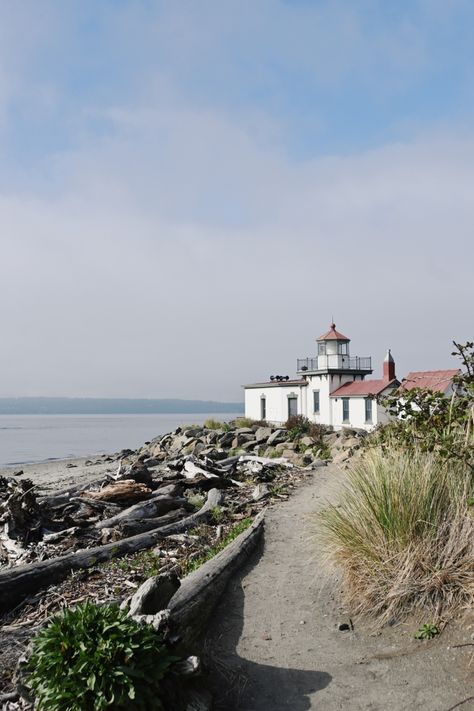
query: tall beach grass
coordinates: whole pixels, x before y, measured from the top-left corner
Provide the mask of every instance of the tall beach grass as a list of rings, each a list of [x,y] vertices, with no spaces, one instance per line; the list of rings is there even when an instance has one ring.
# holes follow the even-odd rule
[[[446,461],[433,454],[417,450],[406,452],[390,447],[371,450],[354,465],[343,488],[339,505],[330,507],[321,514],[321,533],[330,556],[342,566],[349,603],[355,612],[376,616],[382,623],[416,610],[428,611],[431,619],[440,619],[474,603],[474,510],[470,505],[472,494],[472,474],[463,462]]]

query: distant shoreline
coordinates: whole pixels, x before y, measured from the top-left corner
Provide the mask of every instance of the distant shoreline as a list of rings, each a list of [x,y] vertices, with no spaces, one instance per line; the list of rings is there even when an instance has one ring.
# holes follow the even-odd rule
[[[203,414],[211,412],[218,414],[239,413],[244,413],[244,403],[173,399],[117,398],[62,398],[40,397],[20,397],[18,398],[0,398],[0,415],[95,415],[170,414]]]
[[[184,425],[202,425],[206,419],[229,421],[241,416],[241,411],[229,412],[181,413],[100,413],[87,414],[83,413],[37,414],[0,414],[0,467],[19,468],[29,464],[44,463],[81,458],[95,458],[127,448],[134,449],[141,447],[144,443]]]

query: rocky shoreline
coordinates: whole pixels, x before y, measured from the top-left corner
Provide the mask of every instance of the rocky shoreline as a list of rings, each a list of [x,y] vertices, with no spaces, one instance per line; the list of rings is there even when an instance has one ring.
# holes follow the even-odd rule
[[[3,691],[12,692],[12,672],[31,635],[57,610],[84,600],[124,602],[151,576],[173,575],[182,580],[221,549],[239,526],[248,525],[274,500],[283,501],[295,486],[327,463],[331,456],[341,464],[360,446],[360,435],[354,432],[334,433],[318,431],[302,432],[258,423],[241,426],[237,423],[183,427],[150,441],[136,451],[126,450],[111,456],[28,465],[22,472],[0,478],[0,508],[1,514],[0,545],[0,603],[3,614],[2,643]]]

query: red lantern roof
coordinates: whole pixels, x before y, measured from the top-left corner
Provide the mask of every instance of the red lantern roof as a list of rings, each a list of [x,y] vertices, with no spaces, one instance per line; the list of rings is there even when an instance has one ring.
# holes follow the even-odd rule
[[[335,323],[332,323],[329,331],[328,331],[317,339],[317,341],[329,340],[333,340],[350,341],[350,339],[336,330],[336,326]]]

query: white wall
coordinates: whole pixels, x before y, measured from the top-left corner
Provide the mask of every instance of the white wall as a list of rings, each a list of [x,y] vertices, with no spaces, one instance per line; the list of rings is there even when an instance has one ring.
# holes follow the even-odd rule
[[[278,424],[285,423],[288,418],[288,396],[293,395],[297,397],[298,403],[298,414],[305,414],[306,404],[306,396],[305,391],[308,387],[291,384],[287,385],[281,385],[276,386],[245,388],[245,416],[255,420],[261,420],[261,399],[263,395],[266,399],[266,421]]]

